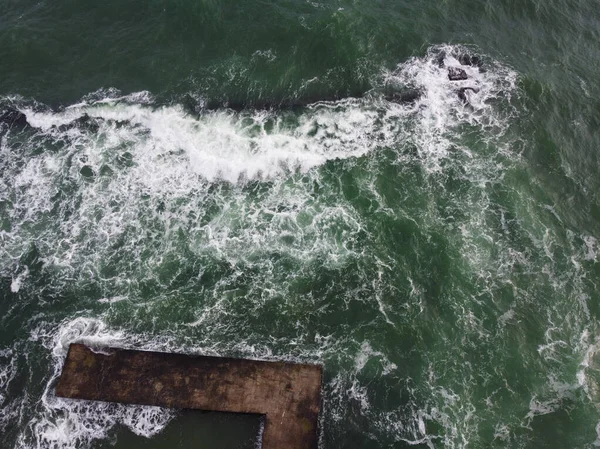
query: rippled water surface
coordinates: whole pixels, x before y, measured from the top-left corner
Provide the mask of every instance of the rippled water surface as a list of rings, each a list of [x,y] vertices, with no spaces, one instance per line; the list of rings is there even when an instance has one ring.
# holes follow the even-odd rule
[[[0,8],[0,442],[6,448],[80,448],[253,447],[258,422],[225,415],[178,413],[157,408],[62,400],[53,393],[69,343],[322,363],[324,372],[321,448],[591,448],[600,446],[600,175],[600,84],[600,10],[594,1],[426,1],[238,2],[203,0],[19,2],[8,0]],[[467,79],[450,81],[448,72],[463,69]]]

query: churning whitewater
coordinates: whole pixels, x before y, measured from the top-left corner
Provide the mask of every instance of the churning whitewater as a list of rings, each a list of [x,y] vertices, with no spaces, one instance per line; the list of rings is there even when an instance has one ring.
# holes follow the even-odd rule
[[[322,448],[353,447],[360,441],[379,447],[526,447],[536,433],[537,418],[552,414],[597,414],[598,360],[598,330],[587,303],[596,293],[598,240],[572,227],[547,198],[537,196],[538,182],[527,174],[523,128],[528,112],[517,72],[489,56],[479,55],[482,66],[461,64],[461,55],[478,53],[472,48],[444,44],[377,74],[364,96],[317,102],[298,108],[203,109],[201,97],[195,109],[179,103],[161,103],[148,92],[122,95],[115,89],[100,90],[67,107],[55,108],[18,96],[5,97],[1,104],[25,114],[25,126],[3,125],[0,152],[0,276],[12,300],[3,309],[2,325],[15,333],[0,349],[0,430],[11,448],[85,448],[113,438],[119,424],[146,438],[160,433],[176,414],[164,409],[62,400],[53,392],[69,343],[323,363],[325,368]],[[416,92],[412,101],[394,101],[388,92]],[[466,80],[450,81],[449,68],[465,70]]]

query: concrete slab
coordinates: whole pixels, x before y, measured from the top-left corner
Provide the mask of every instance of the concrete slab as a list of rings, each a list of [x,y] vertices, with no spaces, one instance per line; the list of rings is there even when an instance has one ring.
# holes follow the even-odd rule
[[[58,397],[159,406],[171,408],[258,414],[265,415],[262,449],[316,449],[318,445],[318,417],[320,405],[322,366],[312,365],[166,353],[117,349],[108,349],[96,352],[81,344],[71,344],[56,390]]]

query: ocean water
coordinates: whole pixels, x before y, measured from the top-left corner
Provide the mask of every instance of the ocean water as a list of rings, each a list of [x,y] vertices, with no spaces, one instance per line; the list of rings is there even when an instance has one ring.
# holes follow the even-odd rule
[[[600,6],[596,0],[331,1],[95,0],[60,1],[4,0],[0,6],[0,268],[0,447],[5,448],[252,448],[260,425],[254,418],[57,399],[53,392],[69,343],[320,363],[324,364],[321,448],[592,448],[600,446]],[[467,80],[449,81],[448,68],[464,69]],[[404,94],[419,93],[412,101],[396,101]],[[480,60],[469,66],[464,55]]]

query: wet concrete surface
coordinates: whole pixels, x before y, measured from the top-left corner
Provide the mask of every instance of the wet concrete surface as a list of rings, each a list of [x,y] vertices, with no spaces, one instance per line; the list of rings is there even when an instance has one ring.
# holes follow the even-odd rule
[[[71,344],[56,390],[57,397],[160,406],[171,408],[257,414],[264,415],[263,449],[316,449],[318,445],[318,417],[320,409],[320,400],[322,369],[321,365],[312,365],[178,354],[118,349],[104,349],[100,352],[95,352],[83,344]]]

